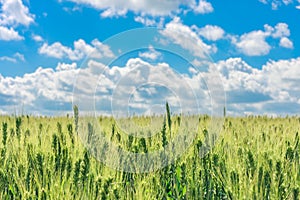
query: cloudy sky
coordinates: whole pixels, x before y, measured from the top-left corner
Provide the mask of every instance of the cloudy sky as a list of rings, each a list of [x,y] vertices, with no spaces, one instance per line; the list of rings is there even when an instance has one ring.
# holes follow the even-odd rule
[[[43,114],[60,114],[71,110],[73,100],[87,109],[96,109],[99,114],[110,113],[112,108],[119,112],[125,110],[131,113],[154,113],[163,110],[162,105],[167,99],[175,111],[193,112],[197,108],[202,112],[212,112],[214,102],[220,105],[223,100],[219,85],[226,91],[227,113],[233,115],[262,114],[275,115],[300,114],[300,0],[246,0],[242,1],[200,0],[142,0],[138,1],[104,0],[49,0],[45,1],[15,0],[0,0],[0,114],[12,113]],[[128,30],[146,27],[158,27],[159,31],[152,35],[148,32],[144,35],[132,32],[127,41],[115,35]],[[215,84],[209,82],[212,73],[220,75]],[[141,48],[126,54],[126,52],[133,43]],[[173,55],[174,51],[188,54],[186,59]],[[174,49],[169,52],[159,50],[159,49]],[[147,36],[155,38],[150,41]]]

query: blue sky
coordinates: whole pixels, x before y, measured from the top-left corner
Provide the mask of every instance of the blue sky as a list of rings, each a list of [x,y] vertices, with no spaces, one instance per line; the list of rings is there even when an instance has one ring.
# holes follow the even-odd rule
[[[99,51],[99,56],[109,58],[116,54],[114,47],[106,43],[107,39],[121,32],[136,28],[151,27],[159,27],[166,38],[187,51],[198,51],[197,47],[185,46],[188,42],[169,34],[168,30],[174,30],[188,34],[198,44],[202,44],[214,62],[221,76],[227,96],[227,103],[230,114],[269,114],[273,115],[296,114],[300,112],[300,87],[296,85],[300,80],[299,72],[300,62],[300,28],[299,24],[300,14],[300,2],[296,0],[254,0],[236,1],[182,0],[166,1],[152,0],[130,1],[107,0],[103,1],[85,0],[55,0],[41,1],[19,0],[0,0],[0,89],[0,111],[4,113],[11,113],[24,108],[28,113],[38,113],[47,114],[57,110],[69,110],[72,99],[72,83],[82,64],[87,63],[86,58],[93,50]],[[140,60],[135,60],[135,64],[145,63],[159,66],[160,63],[167,63],[178,71],[184,71],[179,66],[180,59],[174,59],[167,55],[158,59],[154,56],[161,54],[149,45],[148,52],[137,52],[124,59],[117,60],[114,64],[124,67],[130,58],[134,59],[140,55]],[[197,53],[194,52],[195,59],[193,64],[197,65]],[[118,44],[124,47],[129,43]],[[17,88],[23,88],[20,92]]]

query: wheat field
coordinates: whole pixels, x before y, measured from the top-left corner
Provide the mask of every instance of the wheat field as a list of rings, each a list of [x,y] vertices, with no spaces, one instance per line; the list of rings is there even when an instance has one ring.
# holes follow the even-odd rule
[[[78,135],[80,120],[75,116],[61,117],[7,116],[0,116],[0,136],[1,140],[0,151],[0,199],[161,199],[299,199],[300,179],[299,157],[300,153],[299,135],[300,127],[300,117],[272,118],[264,116],[235,117],[226,117],[219,137],[213,149],[204,156],[200,156],[199,151],[204,143],[204,138],[211,133],[207,129],[210,120],[208,116],[201,116],[196,118],[199,124],[196,137],[180,158],[161,169],[146,173],[132,173],[115,170],[98,161],[84,146]],[[111,141],[132,152],[146,153],[163,147],[172,140],[171,127],[174,132],[179,125],[174,117],[166,116],[159,128],[157,133],[152,137],[139,138],[124,134],[111,117],[99,117],[105,135]],[[147,117],[137,117],[134,119],[140,123],[147,123]],[[121,122],[126,124],[126,118]],[[105,149],[102,154],[106,154]]]

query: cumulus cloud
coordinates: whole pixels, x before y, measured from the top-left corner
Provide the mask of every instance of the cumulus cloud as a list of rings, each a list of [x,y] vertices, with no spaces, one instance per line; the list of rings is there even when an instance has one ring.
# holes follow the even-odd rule
[[[113,66],[109,68],[100,63],[96,62],[92,60],[87,63],[88,69],[81,72],[77,77],[77,83],[74,89],[75,93],[74,99],[76,104],[81,107],[83,112],[93,111],[93,107],[94,97],[96,98],[96,110],[101,114],[113,111],[117,116],[125,116],[129,113],[143,114],[152,113],[153,115],[154,110],[159,112],[158,114],[164,113],[164,109],[159,111],[155,109],[164,105],[167,100],[172,107],[172,113],[178,113],[182,111],[185,113],[194,113],[198,111],[199,104],[203,113],[208,112],[210,107],[209,93],[199,74],[192,76],[185,74],[181,74],[177,72],[168,63],[163,63],[151,64],[139,58],[130,58],[124,67],[117,66]]]
[[[199,28],[195,26],[191,27],[194,28],[198,33],[198,34],[208,40],[215,41],[216,41],[223,38],[225,33],[225,32],[221,27],[212,25],[206,25],[205,27],[201,28]]]
[[[199,0],[198,5],[194,7],[194,11],[197,13],[204,14],[210,13],[214,11],[214,9],[211,3],[206,1],[207,0]]]
[[[8,41],[15,40],[24,40],[24,37],[19,35],[19,33],[12,28],[8,28],[3,26],[0,26],[0,40]]]
[[[40,54],[44,54],[50,57],[61,58],[63,58],[65,56],[71,56],[68,54],[72,54],[73,53],[72,49],[68,48],[69,47],[63,46],[60,42],[56,42],[51,45],[49,45],[46,43],[44,43],[42,47],[39,48],[39,52]]]
[[[14,108],[23,105],[25,106],[25,112],[32,114],[38,113],[43,114],[59,114],[71,110],[71,104],[74,99],[76,104],[80,99],[79,106],[83,111],[94,106],[88,102],[96,100],[97,111],[101,114],[109,113],[112,104],[117,114],[125,114],[129,108],[131,112],[143,114],[152,114],[156,112],[164,112],[164,109],[159,110],[159,105],[164,105],[167,100],[172,107],[172,112],[195,112],[198,106],[197,97],[202,101],[202,112],[208,111],[209,107],[209,94],[203,83],[199,81],[201,77],[199,74],[192,77],[178,73],[166,63],[151,64],[138,58],[132,58],[123,66],[114,66],[109,68],[91,59],[87,64],[89,68],[77,69],[76,63],[58,63],[56,69],[44,68],[39,68],[33,73],[25,75],[21,77],[2,77],[0,74],[0,94],[1,110],[9,113],[13,112]],[[73,88],[76,76],[75,95],[73,97]]]
[[[70,64],[64,63],[59,62],[56,68],[56,72],[57,71],[72,70],[77,68],[77,63],[74,62]]]
[[[127,13],[127,11],[131,11],[137,14],[157,16],[164,16],[169,15],[173,12],[178,11],[180,5],[188,5],[195,0],[182,1],[184,0],[165,1],[155,0],[139,0],[141,1],[130,0],[126,1],[112,0],[97,1],[91,0],[67,0],[77,4],[81,4],[90,6],[94,8],[102,11],[102,17],[110,17],[114,15],[123,15]]]
[[[149,46],[149,47],[148,51],[144,52],[139,52],[139,57],[149,59],[154,60],[158,59],[161,55],[161,53],[155,50],[153,46]]]
[[[94,60],[88,60],[86,68],[78,69],[76,63],[58,63],[56,69],[44,68],[39,68],[33,73],[14,78],[0,76],[0,93],[1,111],[8,113],[13,112],[15,107],[25,105],[25,111],[29,113],[52,114],[59,114],[63,111],[71,111],[71,104],[74,99],[82,110],[97,109],[98,114],[111,114],[111,109],[122,116],[129,112],[140,114],[153,114],[153,112],[165,112],[159,106],[168,101],[172,107],[172,111],[176,112],[193,113],[198,107],[202,113],[210,113],[211,105],[210,93],[222,88],[207,88],[207,81],[214,87],[214,83],[222,83],[227,95],[227,112],[232,115],[255,114],[268,114],[275,115],[296,114],[300,107],[300,88],[299,84],[300,78],[300,58],[286,60],[270,61],[258,69],[252,67],[240,58],[231,58],[215,63],[211,63],[206,71],[200,72],[191,67],[187,72],[178,73],[173,67],[166,63],[151,64],[139,58],[130,58],[124,66],[116,66],[108,67]],[[217,71],[220,75],[220,80],[213,78],[211,71]],[[73,89],[75,81],[76,76],[75,95],[73,97]]]
[[[262,73],[265,78],[261,81],[265,85],[269,85],[264,90],[269,93],[275,99],[294,102],[298,101],[300,97],[299,95],[300,89],[299,85],[300,75],[299,69],[300,65],[300,58],[295,59],[275,61],[271,61],[262,67]]]
[[[30,13],[28,7],[25,6],[21,0],[0,0],[1,5],[2,3],[1,10],[2,11],[0,14],[0,25],[21,25],[28,26],[32,23],[34,22],[34,15]]]
[[[63,58],[67,58],[71,60],[80,60],[84,58],[86,56],[90,56],[96,58],[109,57],[113,57],[114,55],[108,46],[103,44],[99,40],[95,39],[91,42],[91,45],[87,44],[84,40],[80,39],[76,41],[74,41],[74,47],[73,49],[69,47],[65,46],[59,42],[56,42],[50,45],[48,43],[44,43],[39,49],[38,52],[41,54],[47,55],[47,56],[61,59]]]
[[[300,77],[299,71],[300,63],[300,58],[287,60],[271,61],[264,65],[261,70],[254,68],[250,66],[240,58],[231,58],[225,61],[221,61],[216,64],[217,67],[222,76],[222,81],[227,94],[228,105],[232,113],[243,113],[249,112],[255,114],[298,114],[294,109],[295,108],[300,108],[299,100],[300,98],[300,89],[299,85]],[[294,108],[289,107],[289,105],[295,105]]]
[[[25,37],[19,35],[19,34],[15,29],[15,28],[20,25],[27,26],[34,22],[34,15],[30,13],[28,7],[25,6],[21,0],[0,0],[0,6],[1,4],[0,13],[0,40],[8,41],[15,40],[23,40],[24,38]]]
[[[34,73],[25,74],[21,77],[4,77],[0,76],[0,86],[1,90],[0,99],[2,109],[8,113],[13,113],[15,109],[17,109],[24,105],[25,112],[29,114],[62,114],[58,111],[68,110],[71,106],[73,82],[75,77],[78,70],[77,69],[73,69],[56,71],[52,69],[48,68],[43,68],[39,67]]]
[[[231,40],[234,45],[244,54],[250,56],[260,56],[269,54],[269,53],[272,48],[270,44],[268,43],[266,39],[271,37],[275,39],[280,39],[279,41],[279,45],[286,48],[293,48],[293,44],[291,40],[289,40],[290,32],[290,31],[287,24],[285,23],[279,23],[274,27],[273,27],[267,24],[264,25],[264,30],[257,30],[246,33],[240,36],[231,36]]]
[[[282,37],[280,40],[280,46],[283,47],[292,49],[293,47],[293,42],[289,39],[286,37]]]
[[[87,5],[101,11],[101,17],[107,17],[124,16],[130,11],[135,13],[136,15],[144,17],[145,16],[151,16],[155,17],[162,16],[171,16],[172,14],[176,14],[182,12],[187,12],[192,11],[196,13],[204,14],[213,12],[213,7],[211,3],[205,0],[175,0],[171,1],[149,0],[141,0],[137,1],[133,0],[122,1],[118,0],[106,0],[102,1],[86,0],[65,0],[70,1],[80,5]],[[151,20],[146,20],[149,22]]]
[[[246,55],[251,56],[256,56],[267,55],[271,49],[271,46],[266,42],[266,38],[268,35],[268,34],[264,32],[259,30],[260,31],[253,31],[249,33],[244,34],[235,42],[234,43],[239,50]]]
[[[290,36],[290,31],[288,27],[288,24],[284,23],[278,23],[274,28],[274,32],[272,33],[272,37],[277,38],[287,37]]]
[[[170,23],[166,24],[165,28],[161,31],[161,34],[174,43],[179,45],[184,49],[189,50],[192,55],[202,58],[206,58],[208,54],[208,53],[212,53],[217,51],[216,47],[205,43],[199,38],[196,32],[192,30],[189,26],[184,25],[180,20],[180,18],[176,17]]]

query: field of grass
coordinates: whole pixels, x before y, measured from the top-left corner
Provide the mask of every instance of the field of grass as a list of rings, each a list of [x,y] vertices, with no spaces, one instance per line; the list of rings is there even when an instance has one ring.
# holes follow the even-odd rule
[[[0,199],[160,199],[293,199],[298,200],[300,196],[300,170],[299,166],[300,146],[299,141],[300,117],[273,118],[263,117],[226,118],[218,141],[213,149],[204,156],[200,156],[199,151],[206,136],[210,134],[208,130],[209,118],[203,115],[198,119],[197,137],[180,159],[164,168],[148,173],[131,173],[114,170],[97,161],[83,146],[76,130],[76,120],[72,117],[61,117],[1,116],[0,121],[0,152]],[[157,132],[153,137],[139,138],[122,133],[112,118],[104,117],[99,118],[103,127],[103,132],[108,139],[129,151],[143,153],[161,148],[172,139],[172,135],[167,134],[170,123],[173,131],[180,125],[175,118],[165,120],[158,128],[152,127]],[[140,123],[148,123],[146,118],[137,118]],[[127,122],[124,118],[122,124]],[[102,154],[108,153],[103,150]]]

